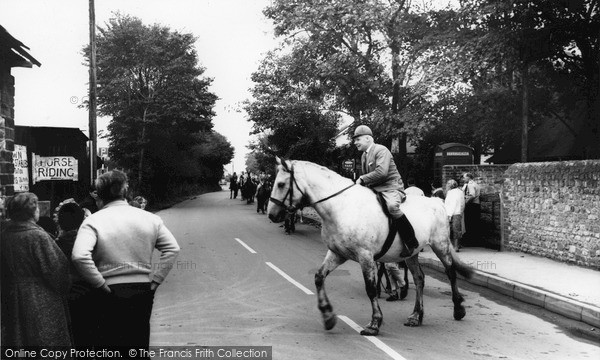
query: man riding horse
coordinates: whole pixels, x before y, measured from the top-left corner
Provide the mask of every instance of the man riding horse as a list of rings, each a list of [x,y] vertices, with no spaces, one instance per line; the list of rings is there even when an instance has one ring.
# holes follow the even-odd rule
[[[404,248],[400,255],[404,257],[410,256],[419,245],[413,227],[399,207],[405,196],[403,182],[390,152],[385,146],[375,143],[371,129],[365,125],[360,125],[355,130],[353,138],[354,143],[358,150],[363,152],[361,159],[362,169],[362,175],[356,180],[356,184],[366,186],[381,194],[385,200],[389,213],[395,224],[401,239],[404,243]]]

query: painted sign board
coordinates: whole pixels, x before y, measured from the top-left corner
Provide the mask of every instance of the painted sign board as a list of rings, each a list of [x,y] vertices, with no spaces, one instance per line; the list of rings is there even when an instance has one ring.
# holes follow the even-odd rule
[[[27,146],[15,144],[13,154],[14,176],[14,192],[25,192],[29,191],[29,175],[28,166],[29,168],[27,153]]]
[[[32,175],[33,177],[33,184],[41,181],[54,180],[65,180],[78,181],[78,160],[71,156],[55,156],[43,157],[32,153],[33,163]]]

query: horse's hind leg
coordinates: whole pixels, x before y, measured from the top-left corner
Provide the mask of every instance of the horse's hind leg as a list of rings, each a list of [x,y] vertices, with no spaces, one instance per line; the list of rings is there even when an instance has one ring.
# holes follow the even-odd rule
[[[333,313],[332,307],[326,294],[324,286],[324,282],[327,275],[340,265],[342,264],[347,260],[329,250],[321,266],[315,275],[315,283],[317,291],[318,303],[318,307],[322,314],[325,328],[327,330],[332,329],[336,324],[337,319],[335,313]]]
[[[366,290],[372,306],[372,320],[359,334],[373,336],[378,335],[379,329],[382,322],[382,313],[378,303],[377,292],[377,266],[375,261],[371,258],[364,258],[359,260],[363,274]]]
[[[406,264],[413,276],[414,284],[415,282],[416,293],[415,304],[413,312],[408,318],[406,323],[403,325],[412,327],[421,325],[422,323],[424,313],[423,306],[424,274],[420,265],[418,261],[418,253],[412,257],[405,260]]]
[[[456,270],[458,265],[461,268],[465,266],[452,256],[452,250],[450,247],[450,242],[448,241],[446,246],[432,246],[432,249],[436,254],[442,263],[445,269],[445,271],[450,281],[452,293],[452,299],[454,306],[454,310],[453,315],[456,320],[461,320],[466,315],[466,311],[463,305],[464,299],[458,290]]]

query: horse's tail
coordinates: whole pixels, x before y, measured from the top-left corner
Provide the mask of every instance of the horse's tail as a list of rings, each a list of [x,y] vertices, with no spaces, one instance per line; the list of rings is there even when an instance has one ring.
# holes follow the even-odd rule
[[[467,279],[471,279],[474,273],[474,269],[470,266],[466,264],[461,260],[459,258],[455,250],[451,245],[450,247],[450,254],[452,258],[452,265],[451,265],[454,270]]]

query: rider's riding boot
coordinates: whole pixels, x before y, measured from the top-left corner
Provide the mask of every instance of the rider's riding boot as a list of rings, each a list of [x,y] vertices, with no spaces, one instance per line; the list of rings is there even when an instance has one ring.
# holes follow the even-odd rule
[[[416,240],[414,229],[404,214],[401,217],[394,220],[398,225],[398,232],[404,245],[401,255],[403,257],[409,257],[419,245],[417,238]]]

